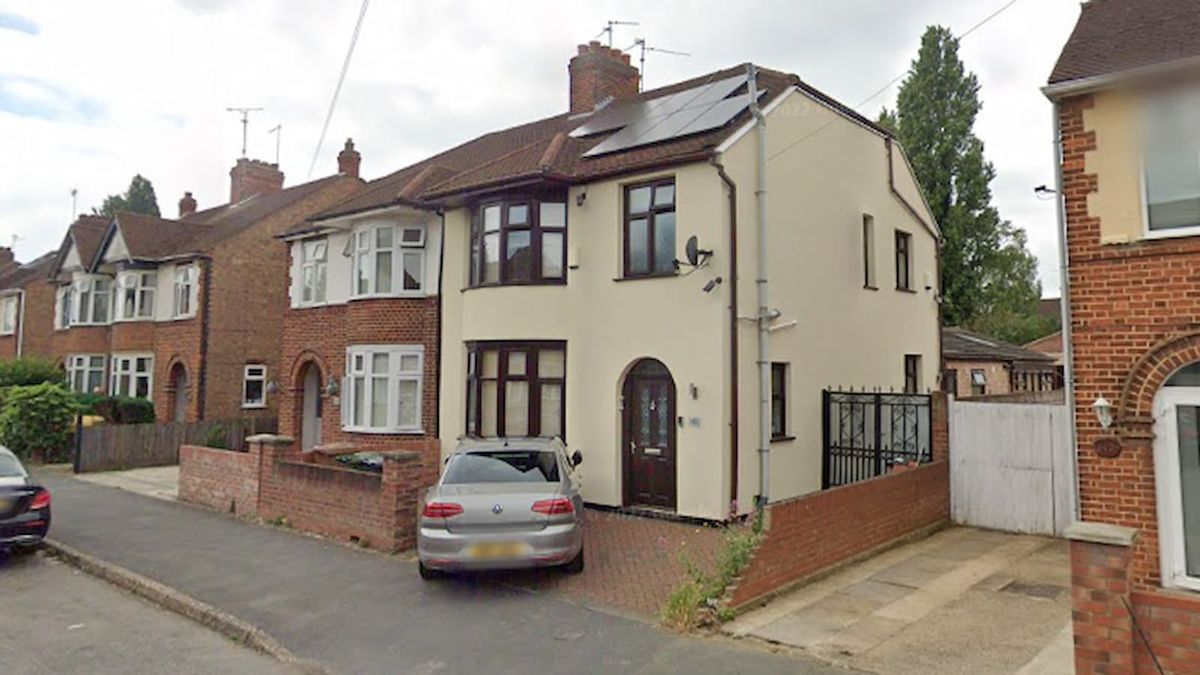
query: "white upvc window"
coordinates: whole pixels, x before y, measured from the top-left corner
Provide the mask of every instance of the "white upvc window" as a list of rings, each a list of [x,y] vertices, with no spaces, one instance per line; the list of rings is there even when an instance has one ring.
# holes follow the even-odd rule
[[[257,364],[247,364],[244,369],[242,408],[266,408],[267,369],[265,365]]]
[[[122,271],[117,278],[117,306],[115,312],[115,317],[117,321],[150,320],[154,318],[154,308],[157,280],[157,271]]]
[[[71,285],[63,285],[58,288],[56,292],[56,301],[55,328],[61,330],[66,329],[70,327],[73,313],[74,289]]]
[[[321,238],[301,242],[301,286],[300,305],[317,305],[326,303],[328,244],[327,239]]]
[[[78,280],[74,283],[72,303],[71,325],[105,325],[110,323],[110,308],[112,297],[112,285],[109,278],[101,276],[89,276]]]
[[[153,354],[113,354],[112,359],[112,376],[110,380],[110,394],[148,399],[152,399],[153,369],[154,359]]]
[[[1200,111],[1200,91],[1186,90],[1156,95],[1148,99],[1143,112],[1142,137],[1142,185],[1146,235],[1150,238],[1200,235],[1200,127],[1195,123]]]
[[[423,350],[421,345],[371,345],[348,347],[347,352],[347,373],[343,383],[342,406],[342,426],[347,431],[371,433],[421,433]]]
[[[15,333],[16,329],[19,300],[19,295],[8,295],[0,299],[0,335],[10,335]]]
[[[67,376],[68,384],[72,391],[83,393],[99,393],[103,391],[106,356],[102,354],[77,354],[68,356],[67,363]]]
[[[352,258],[351,297],[420,295],[424,289],[425,245],[425,229],[421,226],[372,225],[362,227],[354,232],[349,243],[349,252]]]
[[[195,265],[188,264],[175,267],[174,290],[173,318],[189,318],[195,315],[197,269]]]

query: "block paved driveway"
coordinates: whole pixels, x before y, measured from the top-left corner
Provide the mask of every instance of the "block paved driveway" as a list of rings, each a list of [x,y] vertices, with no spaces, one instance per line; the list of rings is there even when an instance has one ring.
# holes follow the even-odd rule
[[[242,523],[220,514],[81,481],[60,473],[41,471],[38,476],[51,489],[54,499],[53,537],[88,554],[119,565],[184,592],[261,627],[297,655],[345,673],[471,673],[475,672],[636,673],[844,673],[815,660],[774,653],[718,638],[701,639],[670,634],[643,622],[567,601],[562,594],[531,592],[490,577],[423,583],[417,575],[414,561],[381,555],[293,533]]]

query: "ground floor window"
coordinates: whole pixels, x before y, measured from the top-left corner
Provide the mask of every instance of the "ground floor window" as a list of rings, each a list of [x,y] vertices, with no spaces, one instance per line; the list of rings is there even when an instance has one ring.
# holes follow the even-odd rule
[[[908,394],[915,394],[920,393],[921,383],[920,379],[921,363],[921,355],[910,355],[904,356],[904,376],[905,380],[904,391]]]
[[[152,399],[153,364],[154,360],[153,354],[139,354],[129,355],[113,354],[112,359],[112,378],[110,382],[110,393],[114,395]]]
[[[266,393],[266,365],[251,364],[244,367],[243,395],[242,408],[260,408],[265,407],[266,403],[265,397]]]
[[[987,385],[986,372],[982,369],[973,369],[970,371],[971,385],[971,396],[981,396],[986,395]]]
[[[408,433],[421,431],[421,407],[423,360],[423,347],[419,345],[372,345],[349,347],[347,351],[347,371],[344,383],[342,414],[343,428],[349,431],[376,433]]]
[[[95,393],[103,391],[103,385],[106,357],[102,354],[69,355],[66,362],[68,385],[73,391],[81,393]]]
[[[771,363],[771,435],[773,439],[779,439],[787,437],[788,433],[787,397],[788,363]]]
[[[535,341],[531,342],[475,342],[467,344],[466,427],[468,437],[565,437],[565,341]]]

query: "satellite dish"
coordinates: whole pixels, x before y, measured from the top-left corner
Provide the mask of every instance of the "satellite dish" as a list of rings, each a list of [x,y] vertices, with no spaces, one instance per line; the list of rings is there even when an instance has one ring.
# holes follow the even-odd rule
[[[689,237],[685,245],[685,252],[688,263],[693,267],[696,267],[699,263],[699,258],[700,252],[698,246],[698,238],[694,235]]]

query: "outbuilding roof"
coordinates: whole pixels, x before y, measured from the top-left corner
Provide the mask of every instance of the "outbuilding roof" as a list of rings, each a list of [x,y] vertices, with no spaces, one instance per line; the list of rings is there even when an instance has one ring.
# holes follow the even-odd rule
[[[1032,363],[1041,362],[1050,363],[1054,360],[1045,354],[1033,351],[961,328],[948,327],[943,329],[943,356],[945,360],[1023,362]]]

